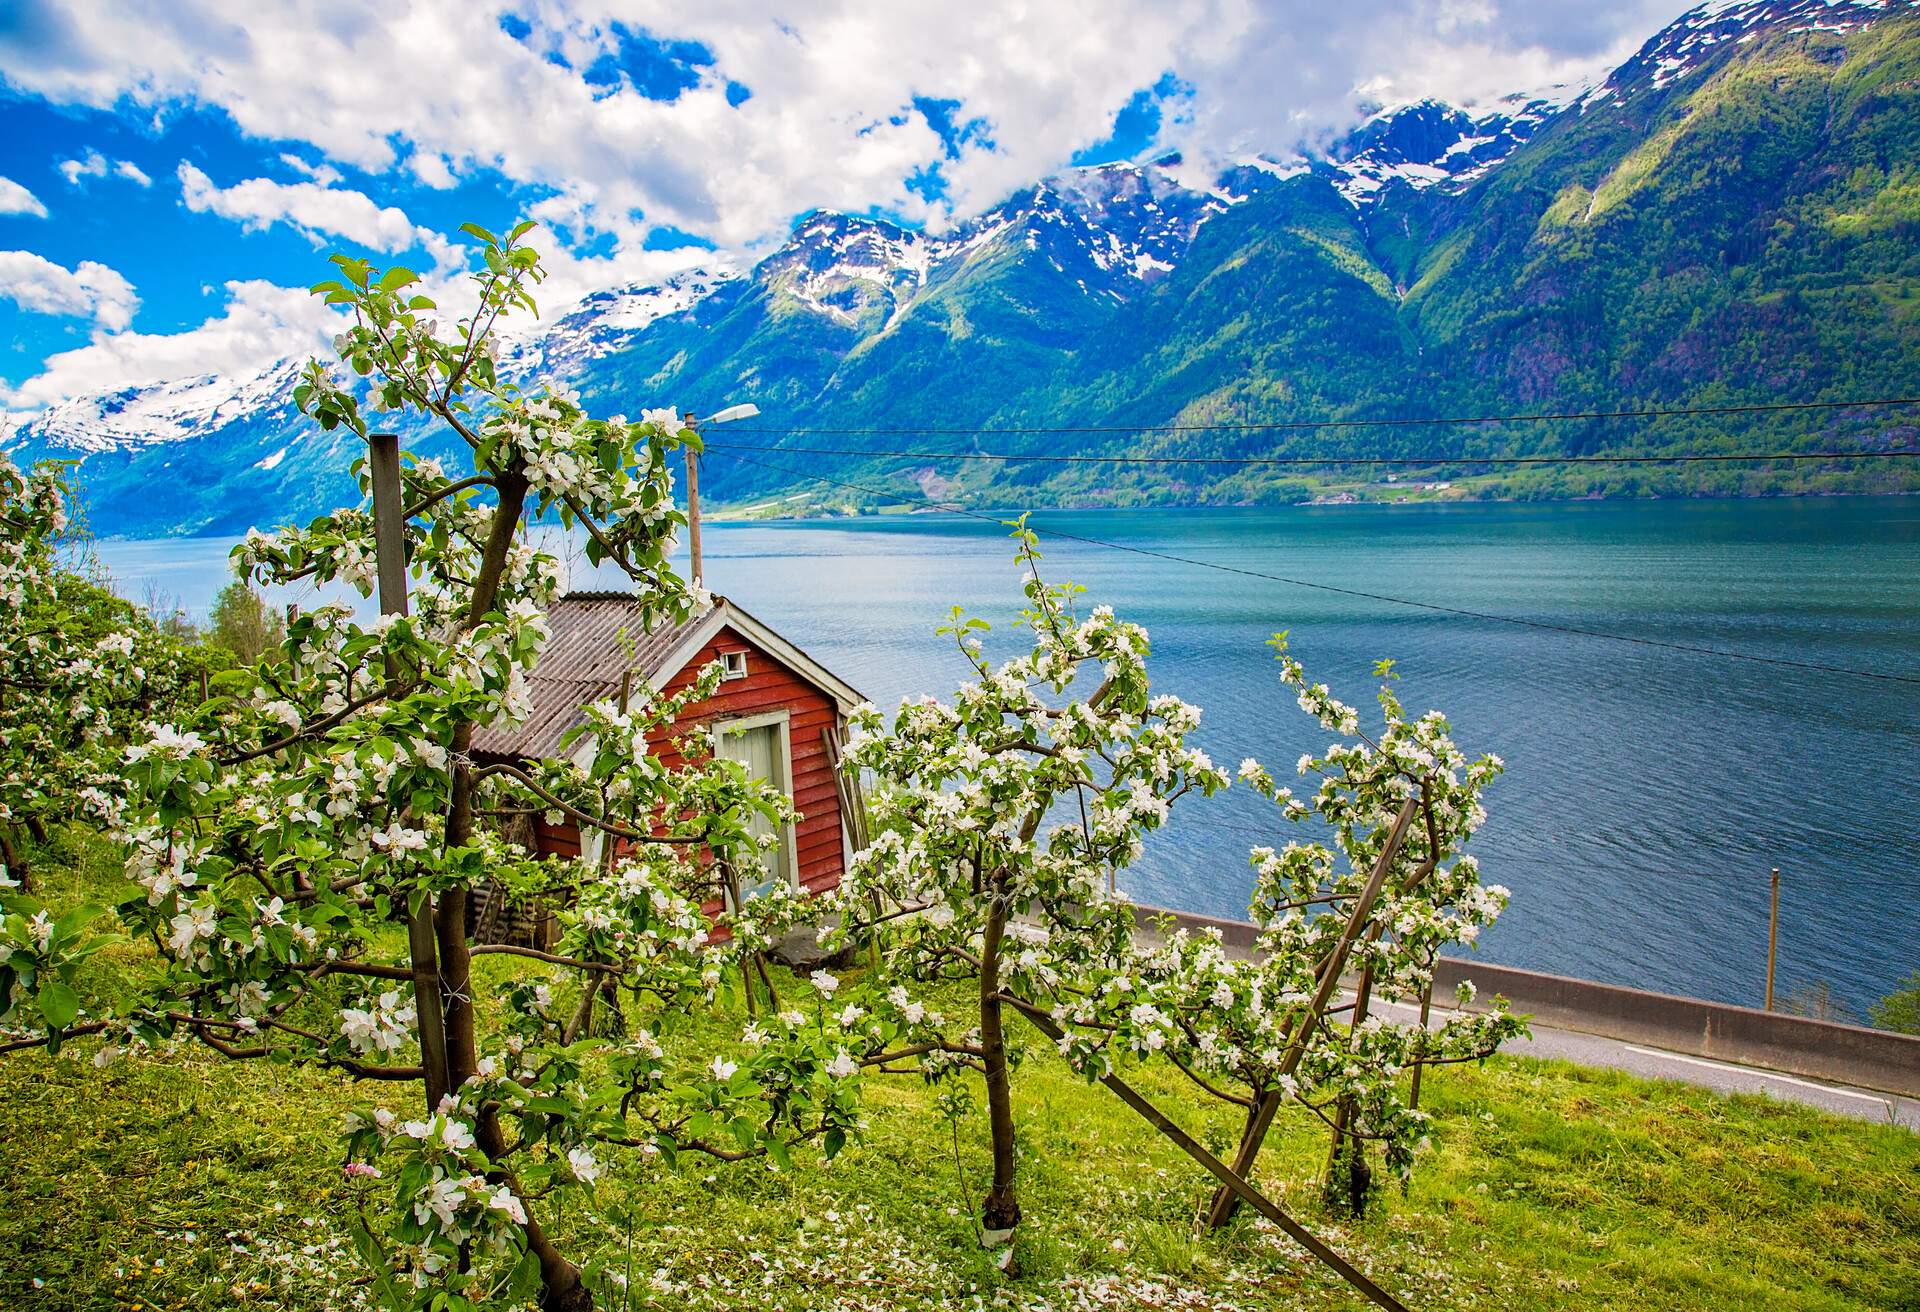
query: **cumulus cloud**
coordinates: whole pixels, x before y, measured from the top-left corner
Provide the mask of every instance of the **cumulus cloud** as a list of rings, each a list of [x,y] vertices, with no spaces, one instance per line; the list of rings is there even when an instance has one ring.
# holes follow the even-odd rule
[[[282,222],[303,233],[318,245],[328,238],[342,238],[378,252],[394,254],[421,247],[427,250],[438,266],[459,261],[453,247],[438,233],[418,226],[399,207],[379,205],[362,192],[317,181],[288,183],[257,177],[221,189],[207,174],[189,162],[182,162],[178,169],[184,203],[190,210],[216,214],[257,232]]]
[[[329,6],[325,14],[232,0],[165,6],[102,0],[83,21],[50,0],[26,0],[29,19],[0,34],[0,72],[18,88],[59,101],[92,105],[198,103],[219,106],[249,135],[307,143],[332,160],[441,187],[483,168],[570,195],[598,228],[629,239],[652,225],[673,225],[737,249],[780,235],[794,214],[816,207],[862,210],[875,205],[930,220],[977,211],[1106,137],[1128,99],[1170,71],[1193,90],[1167,135],[1187,151],[1282,153],[1352,123],[1365,102],[1432,95],[1466,101],[1587,71],[1624,52],[1678,8],[1677,0],[1392,0],[1340,7],[1301,0],[1092,0],[863,3],[835,0],[792,14],[759,0],[715,0],[694,8],[655,0],[527,0],[505,25],[478,20],[463,0],[418,0],[401,19],[371,0]],[[622,63],[637,32],[666,43],[667,85]],[[949,141],[915,99],[954,101],[953,121],[980,124],[964,142]],[[937,167],[946,183],[938,201],[907,184]]]
[[[131,284],[114,269],[94,261],[83,261],[71,270],[29,251],[0,251],[0,296],[14,301],[21,309],[34,313],[91,319],[98,327],[114,332],[128,327],[140,302]]]
[[[217,372],[237,376],[255,373],[292,353],[324,350],[331,334],[339,330],[341,319],[303,288],[289,288],[258,280],[226,282],[228,299],[222,313],[187,331],[162,334],[127,332],[97,334],[88,345],[55,354],[46,361],[43,371],[14,389],[0,388],[0,402],[15,412],[32,412],[71,397]],[[8,255],[0,253],[0,282],[4,282]]]
[[[0,215],[27,215],[46,218],[48,212],[44,204],[26,187],[4,176],[0,176]]]

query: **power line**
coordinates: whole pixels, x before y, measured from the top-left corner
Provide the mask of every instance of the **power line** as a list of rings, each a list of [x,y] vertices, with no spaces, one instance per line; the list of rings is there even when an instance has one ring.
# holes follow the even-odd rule
[[[1526,414],[1278,421],[1061,426],[1014,426],[990,429],[928,426],[811,427],[737,427],[734,431],[790,435],[821,434],[892,434],[976,436],[994,434],[1069,434],[1242,431],[1297,431],[1363,428],[1389,428],[1621,419],[1650,419],[1886,407],[1920,407],[1920,396],[1866,399],[1757,403],[1709,406],[1553,412]]]
[[[1545,631],[1739,661],[1907,684],[1920,684],[1920,676],[1905,675],[1659,640],[1449,606],[1300,579],[1031,525],[1038,534],[1164,561],[1303,588],[1433,612]],[[998,525],[1004,522],[994,517],[925,497],[873,488],[820,474],[788,468],[729,452],[725,453],[735,461],[877,497],[910,500],[954,515]]]
[[[1347,465],[1382,466],[1595,464],[1662,464],[1862,460],[1920,456],[1920,449],[1751,453],[1687,453],[1663,455],[1501,456],[1439,455],[1416,457],[1268,456],[1255,457],[989,453],[953,451],[925,452],[904,450],[793,446],[757,446],[708,440],[705,449],[773,454],[797,454],[911,459],[1070,464],[1121,464],[1207,466],[1314,466]],[[1007,430],[981,430],[981,435]]]

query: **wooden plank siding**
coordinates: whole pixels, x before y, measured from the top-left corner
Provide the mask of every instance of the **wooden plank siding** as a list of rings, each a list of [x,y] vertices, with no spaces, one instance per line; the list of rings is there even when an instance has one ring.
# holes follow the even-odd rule
[[[798,818],[793,829],[799,886],[814,895],[837,889],[845,870],[839,797],[821,730],[835,727],[837,710],[832,696],[727,626],[666,682],[661,695],[676,695],[693,683],[699,670],[725,653],[747,652],[747,677],[723,682],[713,697],[690,705],[674,725],[649,737],[650,752],[670,770],[686,764],[673,740],[695,725],[707,726],[784,709],[789,714],[790,776]],[[552,825],[542,817],[535,820],[539,851],[569,858],[582,851],[579,827],[571,821]],[[718,914],[720,902],[707,905],[708,914]]]
[[[669,681],[663,691],[670,695],[690,686],[701,668],[728,652],[747,652],[747,678],[723,682],[713,697],[688,707],[680,725],[708,724],[781,710],[789,712],[790,774],[795,804],[802,816],[794,825],[799,884],[807,891],[817,894],[837,888],[845,869],[838,799],[821,730],[835,725],[835,705],[830,695],[758,648],[731,627],[725,627]],[[653,751],[669,769],[682,763],[668,741],[653,741]]]

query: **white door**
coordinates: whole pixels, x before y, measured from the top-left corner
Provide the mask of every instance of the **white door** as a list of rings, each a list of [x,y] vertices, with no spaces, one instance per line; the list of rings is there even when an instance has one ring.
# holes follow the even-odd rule
[[[722,757],[743,763],[751,777],[766,781],[791,798],[790,764],[786,749],[786,727],[784,719],[767,722],[720,726],[717,732],[719,752]],[[765,816],[755,813],[749,818],[748,829],[757,838],[772,834],[777,844],[760,855],[768,873],[766,877],[750,885],[744,882],[750,877],[742,870],[742,894],[750,895],[772,887],[775,882],[791,879],[791,833],[786,826],[776,828]]]

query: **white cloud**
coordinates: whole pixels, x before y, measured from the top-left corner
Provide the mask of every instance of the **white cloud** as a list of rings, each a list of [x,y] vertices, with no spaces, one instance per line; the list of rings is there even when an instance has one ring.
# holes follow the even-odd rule
[[[44,218],[48,212],[44,204],[24,186],[0,175],[0,215],[24,214]]]
[[[48,0],[25,0],[28,20],[0,28],[0,81],[57,103],[166,112],[185,103],[220,109],[249,137],[301,146],[279,160],[300,182],[257,177],[222,186],[190,163],[177,169],[186,205],[258,229],[284,223],[317,242],[342,239],[392,256],[422,247],[435,261],[427,290],[452,312],[459,302],[457,249],[413,223],[405,211],[340,184],[345,166],[439,189],[490,171],[545,195],[528,207],[554,231],[540,303],[553,309],[601,286],[658,279],[685,266],[751,256],[784,236],[793,215],[812,209],[888,209],[935,228],[986,208],[1109,136],[1120,108],[1171,72],[1183,87],[1159,143],[1185,152],[1196,175],[1208,161],[1323,142],[1356,121],[1368,103],[1434,96],[1461,104],[1604,70],[1671,16],[1683,0],[1387,0],[1333,7],[1316,0],[975,0],[960,6],[945,0],[817,0],[792,12],[762,0],[708,0],[696,7],[655,0],[525,0],[514,7],[535,26],[523,44],[466,0],[338,0],[322,9],[234,0],[155,5],[143,0],[97,0],[82,13]],[[261,282],[230,282],[226,311],[188,333],[117,334],[54,357],[6,402],[33,408],[75,393],[215,369],[253,367],[308,348],[328,315],[302,293]],[[630,86],[588,86],[580,73],[612,48],[615,23],[708,50],[674,100],[648,99]],[[80,286],[83,270],[96,282],[87,309],[102,328],[126,324],[136,300],[107,286],[104,265],[68,271],[40,262]],[[71,184],[114,175],[147,185],[138,167],[91,151],[57,166]],[[666,225],[713,240],[722,252],[645,250],[647,232]],[[952,121],[978,127],[951,148],[915,99],[957,102]],[[38,267],[34,296],[72,305],[81,294]],[[934,203],[908,188],[908,179],[937,167],[945,195]],[[475,214],[497,227],[516,215]]]
[[[440,234],[415,225],[401,208],[380,205],[360,191],[312,182],[284,183],[259,177],[221,188],[192,163],[182,162],[178,169],[185,204],[190,210],[216,214],[257,232],[282,222],[303,233],[318,245],[328,238],[342,238],[381,253],[396,254],[418,247],[426,249],[439,266],[459,261],[455,250]]]
[[[63,160],[58,165],[58,170],[70,185],[79,185],[84,177],[104,177],[108,169],[108,162],[98,151],[90,151],[84,158]]]
[[[111,174],[144,188],[150,186],[152,179],[138,165],[126,160],[109,160],[97,150],[90,149],[82,157],[64,160],[56,166],[69,185],[78,186],[88,178],[103,178]]]
[[[11,299],[24,310],[35,313],[88,318],[107,331],[126,329],[140,302],[131,284],[114,269],[94,261],[81,261],[72,271],[30,251],[0,251],[0,297]]]
[[[298,155],[288,152],[282,152],[279,157],[281,163],[304,176],[325,185],[330,185],[342,179],[338,170],[324,163],[311,163]]]
[[[50,356],[41,373],[12,390],[0,386],[0,402],[15,412],[32,412],[71,397],[211,373],[242,375],[256,373],[285,356],[324,350],[331,334],[339,330],[339,318],[306,290],[253,280],[225,283],[229,298],[223,312],[191,330],[167,334],[125,333],[97,334],[91,344]]]
[[[459,0],[420,0],[402,10],[365,0],[314,10],[226,0],[157,7],[137,0],[99,0],[83,21],[50,5],[0,39],[0,71],[18,88],[69,103],[214,104],[254,137],[305,142],[335,161],[374,171],[397,169],[435,188],[482,169],[570,194],[598,230],[635,243],[647,226],[665,223],[740,249],[780,236],[794,214],[815,207],[860,210],[876,205],[938,221],[941,213],[905,186],[916,171],[941,166],[951,208],[962,215],[987,206],[1105,137],[1128,98],[1170,70],[1195,90],[1173,140],[1191,152],[1284,151],[1354,121],[1364,93],[1473,99],[1584,69],[1650,33],[1680,0],[1391,0],[1334,7],[1312,0],[1051,0],[900,1],[826,0],[792,13],[760,0],[715,0],[693,7],[656,0],[531,0],[517,7],[535,26],[523,45]],[[694,84],[669,103],[586,85],[579,72],[610,47],[613,22],[706,46],[714,62],[693,70]],[[911,103],[917,95],[961,102],[954,118],[986,125],[952,160],[934,127]],[[728,102],[730,81],[753,93],[738,108]]]

